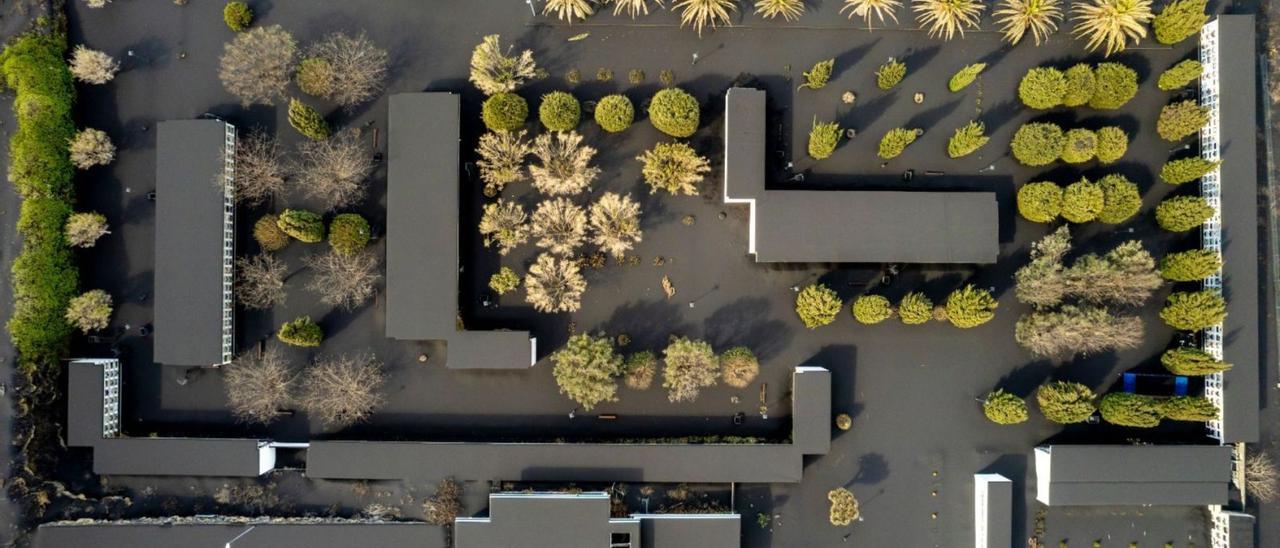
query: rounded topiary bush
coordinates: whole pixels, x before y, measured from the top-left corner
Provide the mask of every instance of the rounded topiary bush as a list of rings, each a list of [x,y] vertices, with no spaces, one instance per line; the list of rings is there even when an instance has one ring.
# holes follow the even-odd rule
[[[1092,67],[1085,63],[1079,63],[1067,69],[1064,73],[1066,85],[1066,91],[1062,98],[1062,105],[1069,107],[1078,107],[1087,104],[1093,96],[1096,88],[1096,81]]]
[[[628,355],[623,365],[624,381],[629,388],[640,390],[648,389],[652,384],[657,372],[657,360],[655,354],[650,351],[643,351]]]
[[[1157,87],[1164,91],[1172,91],[1185,87],[1200,77],[1203,72],[1203,66],[1199,61],[1192,59],[1187,59],[1176,64],[1165,71],[1159,77],[1157,83]]]
[[[1135,96],[1138,90],[1138,81],[1137,72],[1123,64],[1112,62],[1098,64],[1094,71],[1096,87],[1093,95],[1088,102],[1089,106],[1097,109],[1112,110],[1121,108]]]
[[[1165,351],[1161,357],[1161,363],[1167,370],[1176,375],[1197,376],[1202,376],[1227,370],[1231,368],[1230,364],[1214,358],[1202,350],[1192,347],[1177,347]]]
[[[1082,223],[1095,220],[1103,209],[1105,204],[1105,195],[1103,189],[1097,184],[1084,179],[1067,186],[1063,193],[1062,217],[1072,223]]]
[[[353,213],[344,213],[334,217],[329,226],[329,244],[336,252],[346,255],[354,254],[366,246],[371,236],[370,224],[361,215]]]
[[[1218,167],[1221,161],[1211,161],[1199,156],[1190,157],[1171,160],[1162,166],[1159,176],[1163,181],[1169,184],[1178,185],[1197,180]]]
[[[628,129],[634,120],[634,107],[629,98],[621,94],[613,94],[603,98],[597,103],[594,113],[594,119],[601,128],[610,133],[617,133]]]
[[[1213,216],[1214,210],[1203,197],[1196,196],[1179,196],[1167,199],[1158,205],[1156,209],[1156,217],[1158,225],[1167,230],[1173,232],[1185,232],[1199,227],[1207,220]]]
[[[1095,395],[1091,389],[1080,383],[1061,381],[1056,381],[1041,386],[1037,389],[1036,398],[1041,411],[1047,420],[1060,424],[1071,424],[1083,422],[1091,416],[1096,410],[1094,402]]]
[[[678,138],[686,138],[692,136],[698,129],[700,117],[700,108],[696,99],[690,94],[679,88],[667,88],[656,93],[652,99],[648,108],[648,114],[651,124],[660,131],[670,136]]]
[[[482,108],[482,119],[487,129],[495,131],[513,131],[523,126],[528,117],[528,105],[524,98],[514,93],[506,92],[501,92],[493,95],[484,101]]]
[[[1022,125],[1016,132],[1011,143],[1011,150],[1016,159],[1022,164],[1033,167],[1047,165],[1057,160],[1062,149],[1065,137],[1062,129],[1054,123],[1033,122]]]
[[[807,328],[812,329],[832,323],[843,306],[843,302],[838,296],[835,291],[822,284],[815,284],[806,287],[797,295],[795,310]]]
[[[1092,130],[1076,128],[1065,132],[1063,147],[1059,158],[1068,163],[1082,163],[1091,160],[1095,157],[1097,149],[1097,136]]]
[[[867,325],[874,325],[892,317],[893,313],[893,309],[888,299],[883,296],[877,295],[865,295],[856,299],[851,308],[851,312],[858,322]]]
[[[1027,405],[1023,399],[1002,390],[997,390],[988,394],[983,403],[983,411],[987,418],[996,424],[1007,425],[1019,424],[1028,420],[1029,416]]]
[[[277,220],[278,227],[286,234],[304,243],[316,243],[322,241],[325,235],[325,227],[321,216],[313,212],[302,210],[287,209],[282,212]]]
[[[736,388],[746,388],[756,377],[759,370],[758,359],[750,349],[744,346],[738,346],[725,351],[720,357],[720,366],[722,378],[726,385]]]
[[[1017,205],[1019,213],[1028,221],[1040,223],[1054,222],[1061,213],[1063,200],[1063,188],[1052,182],[1042,181],[1029,183],[1022,186],[1017,193]]]
[[[555,91],[542,96],[539,108],[539,118],[544,127],[551,131],[565,132],[575,129],[581,120],[581,106],[579,102],[572,94],[562,91]]]
[[[1176,329],[1186,331],[1197,331],[1221,323],[1226,316],[1225,300],[1218,292],[1210,290],[1203,290],[1195,292],[1175,292],[1169,295],[1163,308],[1160,313],[1161,319],[1170,326]]]
[[[927,296],[922,293],[916,292],[910,292],[905,295],[899,304],[898,311],[898,315],[903,324],[910,325],[917,325],[926,323],[933,318],[933,312],[934,304]]]
[[[1182,421],[1206,422],[1219,418],[1220,410],[1212,401],[1205,397],[1199,396],[1175,396],[1159,402],[1159,410],[1163,417],[1171,420]]]
[[[1171,253],[1162,258],[1159,264],[1159,270],[1162,277],[1167,280],[1178,282],[1187,282],[1200,281],[1216,273],[1222,266],[1221,256],[1218,252],[1206,249],[1194,249],[1186,251]]]
[[[1038,67],[1029,70],[1022,79],[1018,89],[1019,97],[1026,106],[1036,109],[1050,109],[1061,105],[1067,90],[1067,81],[1062,71],[1051,67]]]
[[[521,282],[520,276],[512,269],[503,265],[499,271],[491,275],[488,285],[488,287],[500,296],[513,291],[518,288]]]
[[[331,129],[324,117],[314,108],[297,99],[291,99],[288,107],[287,116],[291,126],[301,134],[313,140],[325,140],[331,135]]]
[[[295,80],[300,90],[309,95],[319,97],[327,97],[332,93],[335,77],[332,66],[328,60],[323,58],[310,58],[300,61],[295,75]]]
[[[955,291],[948,297],[945,307],[947,320],[957,327],[964,329],[976,327],[993,320],[998,303],[988,290],[980,289],[973,285],[968,285],[963,288]]]
[[[288,245],[289,241],[289,235],[282,230],[278,224],[279,217],[271,214],[267,214],[258,219],[254,224],[253,237],[264,251],[276,251],[282,249]]]
[[[251,25],[253,18],[253,13],[249,6],[244,2],[238,1],[230,1],[224,7],[223,14],[225,24],[232,30],[238,32],[244,31]]]
[[[276,336],[282,342],[293,346],[306,347],[312,347],[319,346],[323,339],[323,330],[308,316],[303,316],[282,325]]]
[[[1157,120],[1157,133],[1164,139],[1168,141],[1177,141],[1183,138],[1196,133],[1209,122],[1209,109],[1199,105],[1195,100],[1186,100],[1167,105],[1163,107]]]
[[[1159,425],[1162,418],[1159,402],[1154,397],[1124,392],[1115,392],[1106,395],[1100,400],[1099,408],[1102,418],[1109,423],[1120,426],[1147,428],[1151,428]]]
[[[1133,217],[1138,211],[1142,204],[1139,188],[1122,174],[1110,174],[1099,180],[1096,184],[1102,189],[1104,196],[1104,202],[1102,210],[1097,214],[1097,220],[1107,224],[1119,224]]]
[[[1129,140],[1127,133],[1121,128],[1114,126],[1102,127],[1095,132],[1096,136],[1096,156],[1099,162],[1107,164],[1116,162],[1126,154]]]

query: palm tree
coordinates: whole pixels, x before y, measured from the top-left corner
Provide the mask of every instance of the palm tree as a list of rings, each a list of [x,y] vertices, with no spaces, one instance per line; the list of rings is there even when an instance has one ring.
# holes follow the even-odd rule
[[[794,21],[799,19],[803,14],[805,10],[805,6],[803,0],[756,0],[755,5],[756,9],[755,13],[764,17],[772,19],[780,15],[787,21]]]
[[[558,18],[572,23],[575,18],[584,20],[589,16],[593,14],[594,10],[587,0],[547,0],[542,13],[545,15],[555,12]]]
[[[649,11],[647,4],[648,0],[614,0],[615,5],[614,16],[619,15],[622,11],[627,11],[630,17],[634,20],[638,14],[648,15]],[[659,6],[664,6],[664,0],[655,0]]]
[[[1076,23],[1072,33],[1078,38],[1087,39],[1087,49],[1093,51],[1102,45],[1107,56],[1124,50],[1131,38],[1135,43],[1147,34],[1146,25],[1153,17],[1150,0],[1091,0],[1073,5],[1073,19]]]
[[[1005,40],[1012,44],[1017,44],[1029,30],[1037,46],[1058,29],[1058,23],[1062,18],[1062,11],[1059,5],[1059,0],[1003,0],[1000,9],[994,10],[994,16],[1001,25]]]
[[[736,0],[675,0],[672,8],[680,11],[682,26],[692,24],[700,37],[703,29],[708,23],[714,30],[718,22],[729,23],[729,13],[736,10]]]
[[[896,11],[903,4],[898,0],[844,0],[845,4],[839,12],[843,13],[849,9],[848,17],[852,19],[855,15],[863,18],[870,29],[872,15],[876,16],[883,25],[887,17],[897,23]]]
[[[965,27],[977,28],[982,12],[986,6],[977,0],[914,0],[913,9],[917,14],[917,20],[923,28],[928,28],[928,33],[930,37],[942,36],[946,41],[952,39],[957,32],[963,37]]]

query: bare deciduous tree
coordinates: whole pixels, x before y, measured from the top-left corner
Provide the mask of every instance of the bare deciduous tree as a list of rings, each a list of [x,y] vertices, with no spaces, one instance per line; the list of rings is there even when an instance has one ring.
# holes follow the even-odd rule
[[[262,253],[251,258],[237,258],[236,263],[236,297],[243,306],[250,309],[268,309],[284,301],[287,294],[285,283],[287,272],[286,264],[269,253]]]
[[[261,204],[283,193],[287,182],[286,171],[278,139],[261,130],[255,130],[248,135],[237,140],[235,158],[235,197],[238,202],[250,205]],[[222,185],[222,181],[220,176],[216,184]]]
[[[600,169],[589,165],[597,150],[591,147],[582,145],[582,136],[575,131],[543,134],[537,137],[532,148],[532,153],[540,163],[529,167],[535,188],[544,193],[552,196],[577,194],[588,187],[600,173]]]
[[[258,104],[271,105],[285,96],[285,92],[292,76],[297,52],[296,42],[290,33],[278,25],[253,28],[245,32],[237,33],[234,39],[226,44],[220,60],[219,77],[227,91],[240,99],[243,106]]]
[[[77,80],[91,84],[104,84],[112,80],[120,68],[119,63],[106,53],[88,48],[82,44],[77,46],[73,51],[69,69],[72,75]]]
[[[631,197],[612,193],[605,193],[590,209],[589,221],[592,229],[592,242],[616,258],[621,258],[637,243],[641,241],[642,233],[639,227],[640,206]]]
[[[580,307],[581,296],[585,291],[587,284],[575,262],[568,259],[559,259],[549,254],[541,254],[530,268],[525,280],[526,292],[526,299],[537,311],[549,313],[577,311]]]
[[[378,47],[362,33],[352,36],[337,31],[308,48],[306,57],[324,59],[332,70],[333,79],[326,98],[349,111],[354,107],[375,97],[382,91],[388,70],[388,55],[386,51]]]
[[[380,391],[385,379],[380,362],[372,355],[343,356],[322,357],[304,373],[301,385],[301,405],[311,416],[330,428],[342,428],[367,419],[385,400]]]
[[[116,148],[106,133],[100,130],[91,128],[84,128],[73,137],[69,144],[70,161],[79,169],[88,169],[95,166],[108,164],[114,160]]]
[[[237,420],[248,423],[269,424],[278,418],[281,410],[290,404],[296,378],[279,348],[272,346],[262,353],[247,352],[237,357],[224,371],[224,385],[229,408]]]
[[[1246,491],[1260,502],[1267,503],[1275,501],[1280,495],[1280,489],[1278,485],[1280,481],[1280,471],[1271,457],[1266,451],[1257,451],[1246,458],[1244,471]]]
[[[476,151],[480,158],[477,163],[480,169],[480,176],[485,185],[485,194],[490,197],[498,194],[506,185],[524,179],[524,160],[530,151],[530,144],[525,140],[526,130],[521,130],[516,132],[500,131],[490,132],[481,137]]]
[[[536,245],[545,249],[554,254],[565,256],[572,255],[582,243],[586,235],[587,217],[583,209],[573,203],[567,198],[557,198],[541,202],[532,215],[532,235],[536,240]]]
[[[1134,348],[1141,342],[1144,330],[1142,320],[1136,316],[1114,315],[1103,307],[1064,305],[1060,309],[1052,311],[1039,310],[1022,316],[1015,325],[1015,340],[1035,355],[1044,357],[1059,358],[1112,350]]]
[[[308,198],[319,200],[327,211],[355,204],[366,196],[366,179],[374,169],[373,152],[362,144],[359,129],[346,129],[325,140],[305,140],[299,144],[298,178],[304,193]]]
[[[511,250],[527,241],[529,236],[529,228],[526,222],[528,217],[520,203],[499,199],[494,203],[489,203],[484,206],[479,228],[480,233],[484,236],[483,242],[486,247],[496,244],[501,255],[505,255]]]
[[[503,92],[511,92],[536,75],[536,65],[531,51],[526,49],[517,56],[512,56],[510,47],[504,52],[500,45],[500,36],[495,34],[486,36],[474,50],[470,63],[470,81],[481,91],[487,95]]]
[[[378,259],[372,250],[366,249],[353,254],[344,254],[333,251],[307,256],[306,265],[313,270],[313,275],[307,286],[309,290],[319,295],[323,303],[342,307],[348,310],[354,309],[372,297],[381,278]]]

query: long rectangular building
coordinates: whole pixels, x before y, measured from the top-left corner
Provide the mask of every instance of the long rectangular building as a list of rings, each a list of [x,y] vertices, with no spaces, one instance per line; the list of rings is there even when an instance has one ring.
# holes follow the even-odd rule
[[[995,263],[999,252],[998,210],[995,192],[936,192],[766,189],[766,92],[748,88],[731,88],[726,95],[724,202],[749,205],[748,250],[760,262],[921,263]]]
[[[1050,506],[1107,506],[1150,505],[1197,506],[1226,504],[1229,500],[1228,487],[1231,480],[1232,448],[1228,446],[1194,445],[1173,446],[1132,445],[1050,445],[1035,448],[1034,455],[1038,501]]]
[[[157,125],[156,148],[156,193],[154,299],[154,361],[165,365],[188,366],[216,366],[230,362],[234,349],[234,324],[232,294],[234,247],[234,228],[233,161],[236,134],[235,127],[218,119],[162,121]]]

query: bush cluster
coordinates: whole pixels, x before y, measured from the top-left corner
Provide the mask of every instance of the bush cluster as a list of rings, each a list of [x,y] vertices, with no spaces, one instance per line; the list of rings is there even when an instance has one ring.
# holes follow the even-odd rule
[[[322,218],[318,214],[304,210],[286,209],[278,217],[277,224],[281,231],[298,240],[305,243],[316,243],[322,241],[325,235],[325,228]]]
[[[1163,107],[1157,120],[1157,133],[1164,139],[1168,141],[1177,141],[1183,138],[1196,133],[1209,122],[1209,109],[1199,105],[1195,100],[1186,100],[1167,105]]]
[[[1105,202],[1105,194],[1103,190],[1098,184],[1082,178],[1081,180],[1071,184],[1064,189],[1062,210],[1061,215],[1068,221],[1074,223],[1083,223],[1095,220],[1104,208]]]
[[[1095,90],[1088,103],[1090,107],[1097,109],[1112,110],[1121,108],[1126,104],[1136,95],[1138,88],[1138,79],[1136,71],[1123,64],[1112,62],[1098,64],[1094,69],[1095,85]]]
[[[501,92],[492,95],[486,99],[482,105],[482,121],[490,131],[513,131],[522,127],[528,117],[528,105],[525,99],[517,94],[510,92]]]
[[[7,87],[15,92],[14,107],[17,127],[10,140],[9,159],[9,178],[22,198],[17,229],[23,240],[22,247],[12,265],[13,307],[7,326],[18,354],[18,364],[25,373],[56,367],[66,351],[73,328],[65,316],[68,305],[76,295],[79,278],[73,255],[65,241],[64,226],[72,210],[74,169],[70,160],[67,144],[75,133],[72,111],[74,92],[72,77],[64,58],[66,50],[65,35],[47,28],[38,28],[11,40],[0,55],[0,72]]]
[[[889,301],[886,297],[879,295],[865,295],[856,299],[851,308],[851,312],[857,321],[865,325],[873,325],[888,319],[893,316],[894,311]]]
[[[1178,63],[1161,73],[1157,82],[1157,86],[1160,90],[1167,91],[1172,91],[1185,87],[1200,77],[1203,72],[1203,66],[1199,61],[1192,59],[1187,59]]]
[[[1067,92],[1067,81],[1063,72],[1055,68],[1049,67],[1037,67],[1029,70],[1021,80],[1018,89],[1019,97],[1026,106],[1035,109],[1050,109],[1061,105]]]
[[[1171,160],[1162,166],[1159,176],[1165,183],[1178,185],[1197,180],[1218,167],[1222,161],[1211,161],[1199,156],[1183,158]]]
[[[879,144],[878,155],[881,159],[888,160],[898,156],[924,132],[918,129],[895,128],[888,131],[882,138]]]
[[[224,22],[232,31],[239,32],[246,30],[251,25],[253,18],[253,13],[249,6],[244,2],[238,1],[231,1],[226,4],[223,11]]]
[[[610,133],[617,133],[628,129],[634,120],[634,107],[629,98],[621,94],[612,94],[603,98],[597,103],[594,113],[594,119],[601,128]]]
[[[1189,282],[1202,280],[1212,275],[1222,267],[1222,259],[1218,252],[1205,249],[1194,249],[1187,251],[1170,253],[1161,260],[1159,266],[1160,274],[1164,279],[1176,282]]]
[[[1040,223],[1049,223],[1054,221],[1061,213],[1063,202],[1063,189],[1055,183],[1046,181],[1026,183],[1017,192],[1017,207],[1020,214],[1029,221]]]
[[[686,138],[692,136],[698,129],[700,118],[700,108],[696,99],[689,93],[679,88],[667,88],[657,92],[651,100],[648,110],[648,114],[651,124],[661,132],[676,138]]]
[[[1094,95],[1096,88],[1096,81],[1093,69],[1086,63],[1079,63],[1067,69],[1064,73],[1066,90],[1061,100],[1063,106],[1072,107],[1078,107],[1086,105]]]
[[[1057,160],[1062,149],[1065,138],[1062,128],[1055,124],[1042,122],[1033,122],[1022,125],[1016,132],[1011,142],[1011,150],[1016,159],[1022,164],[1033,167],[1047,165]]]
[[[367,220],[357,213],[343,213],[335,216],[329,227],[328,241],[333,250],[344,255],[352,255],[364,248],[369,242],[371,235],[370,225]]]
[[[1173,232],[1185,232],[1200,226],[1213,215],[1214,211],[1204,198],[1197,196],[1178,196],[1167,199],[1158,205],[1156,209],[1156,218],[1159,225],[1166,230]]]
[[[948,89],[952,92],[956,92],[960,91],[975,81],[977,77],[986,67],[986,63],[975,63],[963,67],[952,76],[948,83]]]
[[[1129,141],[1127,133],[1118,126],[1108,126],[1099,129],[1095,132],[1096,136],[1096,156],[1098,161],[1104,164],[1108,164],[1116,162],[1126,154]]]
[[[1138,186],[1122,174],[1108,174],[1096,182],[1102,190],[1104,195],[1103,209],[1097,214],[1097,221],[1108,224],[1119,224],[1133,217],[1139,210],[1142,204],[1142,200]]]
[[[574,130],[578,125],[581,118],[581,107],[579,102],[572,94],[562,91],[554,91],[543,95],[539,108],[539,119],[545,128],[551,131],[564,132]]]
[[[1064,138],[1063,147],[1060,154],[1060,158],[1067,163],[1082,163],[1093,159],[1097,152],[1097,136],[1092,130],[1077,128],[1066,131]]]
[[[308,316],[302,316],[282,325],[276,336],[282,342],[290,345],[302,347],[312,347],[319,346],[324,337],[321,327]]]

